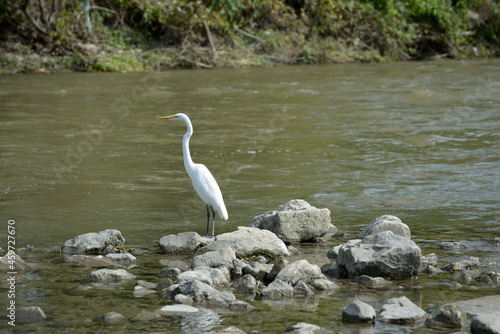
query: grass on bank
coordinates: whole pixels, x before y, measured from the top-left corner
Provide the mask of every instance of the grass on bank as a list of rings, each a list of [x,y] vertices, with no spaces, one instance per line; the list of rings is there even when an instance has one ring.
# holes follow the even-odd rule
[[[310,64],[344,62],[379,62],[438,57],[462,58],[495,56],[499,54],[500,36],[500,4],[495,0],[282,0],[197,0],[144,1],[120,0],[94,1],[90,7],[88,21],[81,1],[71,0],[53,0],[59,6],[51,7],[52,0],[33,0],[27,9],[45,31],[38,30],[22,11],[0,0],[0,11],[8,15],[0,15],[0,26],[5,27],[0,34],[0,67],[2,72],[51,71],[69,70],[88,71],[127,71],[164,70],[174,68],[198,68],[267,66],[278,63],[293,64]],[[57,8],[48,21],[49,8]],[[40,4],[44,5],[45,11],[40,13]],[[89,32],[88,22],[93,26]]]

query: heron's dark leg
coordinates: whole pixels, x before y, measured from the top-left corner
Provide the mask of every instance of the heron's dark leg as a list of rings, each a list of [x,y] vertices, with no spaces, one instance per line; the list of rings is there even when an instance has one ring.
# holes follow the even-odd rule
[[[212,206],[210,206],[212,211],[213,216],[212,231],[212,237],[214,237],[215,225],[215,214],[214,210]],[[208,232],[207,233],[208,235]]]
[[[206,204],[207,214],[207,229],[206,236],[209,236],[209,227],[210,217],[209,206],[210,205]]]

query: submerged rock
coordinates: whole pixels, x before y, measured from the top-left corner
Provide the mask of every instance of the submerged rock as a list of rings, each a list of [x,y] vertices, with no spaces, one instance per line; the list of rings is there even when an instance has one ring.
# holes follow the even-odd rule
[[[327,333],[329,332],[325,329],[321,327],[316,325],[303,322],[301,322],[294,325],[289,326],[286,330],[287,333],[298,334],[320,334]]]
[[[371,323],[375,322],[376,314],[374,308],[370,305],[363,302],[359,300],[355,300],[344,308],[342,314],[342,322],[359,323]]]
[[[33,266],[28,264],[19,256],[13,252],[7,252],[5,256],[0,257],[0,273],[4,274],[8,272],[26,273],[36,270]]]
[[[102,317],[102,319],[106,325],[114,325],[123,322],[125,319],[125,317],[121,314],[117,312],[110,312],[106,314]]]
[[[411,241],[411,233],[409,227],[401,221],[398,217],[390,215],[383,215],[371,221],[363,230],[358,236],[359,239],[362,239],[368,236],[376,234],[380,232],[386,231],[390,231],[397,235],[401,236]]]
[[[362,275],[377,276],[394,279],[405,279],[417,275],[421,260],[421,249],[412,241],[388,231],[384,231],[373,235],[368,236],[361,240],[345,244],[340,248],[336,264],[339,268],[339,272],[345,272],[348,278]]]
[[[91,283],[115,283],[135,279],[135,275],[129,273],[123,269],[111,270],[113,269],[101,269],[92,272],[87,276],[86,280]]]
[[[27,307],[22,307],[18,309],[17,308],[16,315],[17,319],[21,322],[35,322],[40,321],[46,319],[46,316],[43,310],[38,306],[29,306]]]
[[[360,275],[362,276],[358,276],[354,277],[353,282],[355,282],[362,285],[370,287],[381,287],[386,285],[390,283],[382,277],[373,277],[365,275]]]
[[[247,302],[243,301],[240,301],[236,300],[229,305],[229,310],[235,312],[246,312],[251,311],[256,309],[256,308]]]
[[[156,284],[151,282],[147,282],[142,280],[139,280],[135,285],[132,293],[134,297],[138,298],[143,297],[150,294],[156,293]]]
[[[134,320],[139,321],[148,321],[160,319],[161,317],[162,316],[157,313],[144,310],[140,312],[134,317]]]
[[[330,212],[327,208],[318,209],[303,200],[292,200],[280,206],[276,210],[256,217],[250,222],[249,227],[254,227],[271,231],[287,244],[308,241],[324,236],[329,230],[331,226]]]
[[[113,229],[109,229],[96,233],[88,233],[80,235],[72,239],[66,241],[61,248],[61,252],[64,254],[105,254],[113,252],[114,247],[118,245],[122,245],[126,242],[120,231]]]
[[[174,305],[167,305],[160,308],[155,311],[156,313],[161,315],[164,316],[180,316],[195,315],[199,315],[203,313],[201,310],[195,307],[189,305],[181,304],[176,304]]]
[[[469,248],[467,245],[461,242],[441,242],[437,244],[436,248],[441,250],[457,252]]]
[[[245,334],[247,333],[234,326],[231,326],[220,330],[214,333],[217,334]]]
[[[395,324],[414,324],[418,322],[423,321],[428,315],[425,311],[417,306],[406,297],[402,297],[389,299],[387,303],[383,305],[380,314],[379,320],[383,322]]]

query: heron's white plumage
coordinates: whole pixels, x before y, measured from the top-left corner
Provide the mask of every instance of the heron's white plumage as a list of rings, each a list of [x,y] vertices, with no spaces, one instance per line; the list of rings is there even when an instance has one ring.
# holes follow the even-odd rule
[[[195,164],[192,160],[189,147],[189,140],[193,133],[193,129],[192,124],[188,116],[182,113],[179,113],[172,116],[161,117],[161,119],[175,119],[183,121],[187,127],[187,131],[183,138],[183,156],[185,168],[192,181],[193,186],[198,194],[205,204],[212,207],[224,221],[228,219],[228,214],[222,195],[221,191],[214,177],[205,165],[201,164]],[[207,235],[208,233],[208,225],[207,227]]]

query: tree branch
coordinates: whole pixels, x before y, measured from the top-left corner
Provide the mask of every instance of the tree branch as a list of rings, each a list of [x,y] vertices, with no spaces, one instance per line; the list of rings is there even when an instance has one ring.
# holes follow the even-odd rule
[[[9,6],[15,9],[22,11],[24,14],[36,29],[42,33],[46,35],[48,35],[50,31],[51,30],[47,27],[42,26],[31,14],[28,9],[28,8],[30,4],[31,0],[26,0],[24,4],[24,5],[21,6],[11,2],[7,0],[0,0]],[[44,20],[43,16],[41,20]],[[41,4],[40,2],[40,6],[42,6]]]

